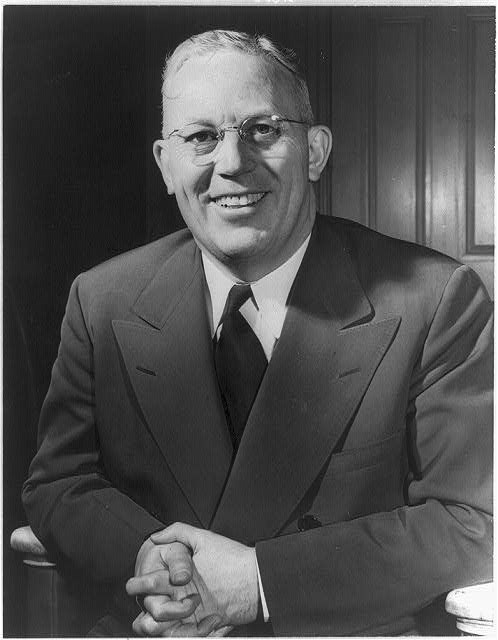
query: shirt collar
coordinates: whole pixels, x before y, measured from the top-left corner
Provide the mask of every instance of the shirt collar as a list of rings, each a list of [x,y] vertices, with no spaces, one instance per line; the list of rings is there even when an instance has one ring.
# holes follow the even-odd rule
[[[210,302],[212,314],[211,317],[212,323],[211,327],[213,336],[217,328],[221,318],[229,291],[236,282],[217,266],[207,254],[201,251],[204,270]],[[209,307],[209,299],[208,301],[208,309]]]
[[[264,322],[272,332],[276,340],[280,337],[286,313],[289,293],[304,256],[310,240],[310,233],[294,254],[284,263],[274,270],[257,281],[250,283],[258,310]],[[237,283],[236,279],[231,277],[219,268],[209,256],[202,251],[202,258],[207,285],[211,303],[212,315],[212,330],[213,334],[218,326],[228,294],[232,286]]]

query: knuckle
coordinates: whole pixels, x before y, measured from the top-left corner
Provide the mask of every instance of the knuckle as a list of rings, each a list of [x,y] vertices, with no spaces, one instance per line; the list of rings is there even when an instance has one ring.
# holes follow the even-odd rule
[[[132,626],[133,631],[138,635],[142,635],[142,628],[140,620],[138,618],[133,621]]]
[[[158,619],[158,608],[156,604],[154,603],[150,603],[147,608],[150,615],[156,620]]]
[[[153,635],[157,632],[158,628],[158,624],[154,621],[152,617],[148,616],[146,616],[143,621],[142,624],[143,628],[147,635]]]
[[[145,575],[141,577],[141,581],[139,587],[139,588],[134,589],[138,596],[140,593],[147,592],[151,587],[151,581],[150,576],[146,575]]]
[[[162,606],[154,599],[152,602],[148,603],[148,609],[150,613],[155,620],[157,620],[160,618],[162,611]]]
[[[160,576],[157,574],[153,574],[155,575],[150,576],[150,587],[152,590],[156,590],[160,588],[161,580],[160,581]]]

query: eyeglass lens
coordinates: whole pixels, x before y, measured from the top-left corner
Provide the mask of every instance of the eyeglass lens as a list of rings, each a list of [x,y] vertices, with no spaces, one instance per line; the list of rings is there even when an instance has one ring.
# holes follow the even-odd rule
[[[216,152],[224,138],[227,131],[237,132],[241,140],[252,148],[263,152],[272,149],[280,140],[288,125],[286,121],[276,116],[256,116],[245,119],[238,128],[234,126],[223,128],[219,128],[196,124],[188,125],[174,133],[183,141],[182,146],[187,150],[193,162],[197,164],[205,164],[212,161]]]

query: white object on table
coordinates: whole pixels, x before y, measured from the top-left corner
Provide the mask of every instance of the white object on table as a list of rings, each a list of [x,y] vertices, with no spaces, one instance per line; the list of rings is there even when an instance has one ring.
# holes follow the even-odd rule
[[[456,628],[464,634],[483,636],[494,635],[495,630],[494,619],[494,615],[496,594],[494,582],[487,583],[456,589],[448,593],[445,605],[446,611],[456,617]]]

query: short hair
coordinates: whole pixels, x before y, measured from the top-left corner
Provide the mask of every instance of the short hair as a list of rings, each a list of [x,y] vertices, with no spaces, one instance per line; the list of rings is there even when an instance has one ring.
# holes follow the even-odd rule
[[[314,119],[306,80],[299,67],[296,53],[291,49],[280,46],[265,35],[252,35],[242,32],[218,29],[209,31],[195,35],[180,43],[172,53],[166,56],[163,72],[162,95],[163,127],[163,137],[167,136],[166,127],[166,102],[168,98],[168,88],[172,78],[181,68],[186,61],[193,57],[224,50],[241,51],[247,54],[261,57],[272,65],[275,69],[284,71],[294,90],[300,119],[311,125]]]

